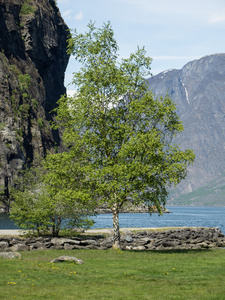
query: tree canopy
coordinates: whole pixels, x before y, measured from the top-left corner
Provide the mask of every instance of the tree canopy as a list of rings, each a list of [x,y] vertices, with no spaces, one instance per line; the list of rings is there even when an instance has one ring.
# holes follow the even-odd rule
[[[93,220],[89,218],[89,213],[94,210],[86,204],[76,200],[79,195],[74,196],[68,188],[68,181],[65,189],[65,178],[63,178],[63,172],[60,172],[60,179],[57,172],[58,162],[63,163],[62,157],[59,154],[56,161],[53,154],[51,155],[51,159],[37,167],[38,166],[31,166],[23,171],[17,179],[15,187],[11,192],[11,198],[13,199],[10,212],[10,217],[20,228],[39,235],[50,234],[53,236],[59,236],[60,231],[64,230],[64,234],[74,234],[74,231],[81,227],[84,228],[90,228],[93,224]],[[66,172],[68,176],[72,175],[70,171],[68,174],[64,163],[64,172]],[[52,164],[54,164],[54,168],[52,170]]]
[[[120,58],[118,52],[118,46],[110,23],[105,24],[99,29],[91,22],[86,33],[82,34],[73,31],[68,42],[68,52],[74,55],[77,61],[82,65],[79,71],[74,73],[73,82],[77,91],[73,97],[63,96],[58,103],[56,122],[54,127],[63,129],[63,140],[69,151],[54,157],[60,162],[66,161],[70,163],[61,163],[56,173],[65,173],[65,168],[73,169],[73,177],[67,178],[68,190],[77,193],[76,199],[80,201],[87,201],[94,200],[98,204],[107,202],[113,213],[114,239],[114,247],[119,247],[120,241],[118,215],[121,208],[125,203],[130,201],[136,204],[142,202],[155,206],[161,211],[160,205],[165,205],[169,187],[173,184],[177,184],[187,175],[187,166],[194,161],[193,151],[189,150],[182,151],[178,145],[173,144],[172,138],[184,129],[176,111],[176,106],[168,96],[159,98],[155,97],[147,85],[145,78],[151,74],[151,58],[147,56],[144,48],[139,48],[126,59]]]

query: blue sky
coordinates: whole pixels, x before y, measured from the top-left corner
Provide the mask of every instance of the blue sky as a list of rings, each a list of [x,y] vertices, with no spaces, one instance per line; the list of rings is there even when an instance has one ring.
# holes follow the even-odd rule
[[[225,0],[78,0],[58,0],[57,2],[64,20],[71,29],[77,29],[78,33],[86,31],[88,22],[91,20],[96,22],[96,27],[101,27],[104,22],[111,22],[120,50],[120,57],[128,57],[130,53],[134,52],[138,46],[144,46],[147,51],[147,55],[153,58],[152,67],[153,76],[170,68],[180,69],[189,61],[200,58],[206,55],[225,52]],[[66,72],[65,85],[68,85],[72,78],[72,73],[77,70],[77,64],[73,58],[71,58]],[[73,89],[71,86],[67,89]]]

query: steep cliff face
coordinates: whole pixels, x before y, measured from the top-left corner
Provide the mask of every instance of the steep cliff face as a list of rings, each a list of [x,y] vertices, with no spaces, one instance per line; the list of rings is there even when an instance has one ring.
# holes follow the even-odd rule
[[[47,150],[59,145],[60,141],[57,132],[52,132],[48,122],[52,117],[51,110],[56,107],[56,103],[60,96],[65,93],[64,80],[64,74],[69,58],[66,53],[68,29],[63,20],[56,5],[54,0],[0,0],[0,192],[7,198],[9,192],[9,188],[17,172],[22,168],[25,163],[32,162],[37,156],[44,156]]]
[[[186,180],[178,187],[181,193],[187,193],[205,185],[209,182],[223,174],[225,169],[225,81],[225,54],[214,54],[188,63],[180,70],[171,70],[163,72],[156,76],[149,79],[149,86],[157,96],[162,95],[169,94],[177,105],[177,112],[183,122],[184,127],[184,131],[176,137],[175,142],[181,145],[182,150],[189,148],[194,150],[196,157],[194,165],[189,168],[189,174]]]

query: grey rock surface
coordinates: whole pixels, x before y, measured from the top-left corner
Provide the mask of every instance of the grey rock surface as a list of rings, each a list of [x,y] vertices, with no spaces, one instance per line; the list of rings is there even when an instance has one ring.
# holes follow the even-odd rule
[[[0,257],[4,258],[5,259],[10,259],[17,258],[21,259],[21,257],[22,257],[20,253],[16,252],[0,252]]]
[[[30,13],[24,13],[21,9],[24,1],[12,0],[0,0],[0,192],[4,193],[3,201],[6,205],[10,188],[13,184],[19,170],[21,170],[25,164],[30,163],[45,155],[46,151],[53,149],[56,145],[60,146],[60,139],[59,135],[56,131],[52,131],[48,121],[52,119],[52,115],[51,111],[56,107],[56,103],[62,94],[66,92],[64,85],[64,74],[69,58],[66,52],[67,44],[68,28],[64,22],[56,5],[54,0],[30,0],[28,5],[32,8]]]
[[[61,256],[57,258],[50,261],[52,263],[63,262],[68,261],[72,261],[77,263],[78,264],[83,264],[84,262],[83,260],[79,259],[75,258],[77,257],[65,256]]]
[[[179,186],[179,193],[187,193],[205,185],[214,179],[223,176],[225,167],[225,128],[224,124],[225,120],[225,54],[214,54],[192,61],[187,64],[180,70],[169,70],[161,73],[153,77],[148,80],[149,87],[157,97],[168,94],[177,105],[177,112],[184,125],[184,131],[173,140],[180,145],[182,149],[193,149],[196,156],[196,159],[193,166],[189,166],[189,173],[187,177]]]

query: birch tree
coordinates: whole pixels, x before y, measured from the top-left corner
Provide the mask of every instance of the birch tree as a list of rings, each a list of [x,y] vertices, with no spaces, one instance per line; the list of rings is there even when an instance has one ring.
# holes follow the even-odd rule
[[[161,205],[165,205],[169,187],[173,184],[177,184],[187,175],[187,166],[194,161],[194,155],[191,150],[181,151],[179,147],[172,143],[172,138],[184,129],[177,114],[175,105],[169,97],[156,98],[147,85],[145,78],[151,74],[151,58],[147,56],[144,48],[139,48],[127,58],[119,58],[117,42],[114,37],[114,33],[110,23],[104,24],[100,29],[96,28],[94,23],[89,23],[87,33],[81,34],[73,31],[68,42],[68,51],[81,65],[80,71],[74,73],[73,82],[77,93],[72,97],[62,97],[58,103],[56,128],[62,127],[63,131],[63,139],[69,150],[82,167],[83,180],[80,189],[89,187],[89,192],[96,200],[98,205],[106,202],[112,211],[114,234],[113,238],[114,248],[120,248],[119,215],[120,210],[125,203],[130,202],[134,204],[145,203],[149,205],[155,205],[161,213]]]

